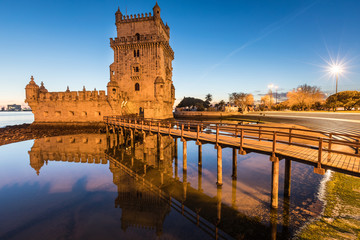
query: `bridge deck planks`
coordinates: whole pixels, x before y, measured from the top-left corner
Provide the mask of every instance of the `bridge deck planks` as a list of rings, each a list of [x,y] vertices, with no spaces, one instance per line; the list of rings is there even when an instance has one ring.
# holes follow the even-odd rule
[[[326,167],[331,167],[335,170],[343,170],[360,175],[360,157],[348,156],[343,154],[331,153],[323,150],[321,166]],[[318,150],[306,147],[277,143],[276,146],[276,154],[286,157],[297,159],[314,164],[318,162]],[[272,153],[273,149],[273,145],[272,141],[249,139],[245,136],[243,143],[243,148],[263,152]],[[181,129],[172,129],[160,127],[160,132],[158,126],[152,126],[144,125],[143,130],[147,131],[158,132],[158,131],[162,134],[169,134],[177,137],[181,137]],[[240,148],[240,138],[238,137],[218,135],[218,143],[225,146]],[[201,132],[198,139],[203,142],[216,143],[216,135],[203,132]],[[184,128],[182,137],[191,140],[197,140],[197,133]],[[136,126],[132,123],[121,123],[122,126],[139,130],[141,130],[141,125],[137,124]]]

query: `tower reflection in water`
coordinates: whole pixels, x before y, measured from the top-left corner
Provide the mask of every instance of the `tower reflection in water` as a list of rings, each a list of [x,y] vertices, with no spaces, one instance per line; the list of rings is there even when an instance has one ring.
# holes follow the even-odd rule
[[[197,188],[193,188],[187,180],[188,176],[186,165],[178,166],[178,146],[179,139],[174,139],[169,136],[146,134],[134,135],[130,132],[125,132],[120,135],[111,135],[108,139],[106,135],[98,134],[77,135],[37,139],[29,152],[30,158],[30,164],[39,175],[42,166],[50,161],[57,161],[99,164],[109,164],[109,168],[113,176],[113,182],[117,187],[118,195],[115,200],[115,208],[122,208],[121,227],[124,231],[129,228],[140,228],[155,232],[157,236],[162,236],[164,221],[171,211],[176,211],[182,214],[185,221],[190,221],[211,237],[218,239],[238,238],[265,239],[283,238],[288,235],[288,229],[285,225],[280,233],[277,232],[277,211],[271,211],[271,221],[265,225],[260,219],[240,213],[235,209],[237,176],[235,171],[232,177],[231,204],[224,204],[222,188],[217,188],[216,196],[209,196],[205,194],[202,185],[202,145],[199,146]],[[289,221],[289,202],[283,212],[287,215],[287,225]],[[179,178],[179,168],[182,169],[182,178]]]

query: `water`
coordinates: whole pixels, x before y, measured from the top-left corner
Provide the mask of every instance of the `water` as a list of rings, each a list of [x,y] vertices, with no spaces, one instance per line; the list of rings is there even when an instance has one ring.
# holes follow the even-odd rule
[[[34,117],[31,111],[17,112],[5,112],[0,111],[0,128],[11,125],[15,125],[27,123],[31,123],[34,121]]]
[[[238,155],[237,166],[237,179],[232,179],[232,149],[227,148],[223,149],[223,188],[216,187],[216,151],[212,144],[202,145],[202,166],[198,166],[198,146],[192,141],[188,142],[187,170],[183,170],[182,149],[182,142],[177,140],[178,156],[176,157],[174,139],[164,135],[159,142],[156,135],[147,136],[145,140],[138,139],[133,149],[128,144],[114,145],[114,141],[106,142],[106,135],[94,134],[83,134],[39,139],[1,146],[0,153],[0,239],[176,239],[266,239],[270,239],[275,235],[280,239],[287,239],[307,221],[320,213],[323,204],[317,198],[317,192],[322,177],[313,173],[313,167],[292,161],[291,199],[283,199],[284,161],[280,161],[279,207],[277,211],[270,211],[271,167],[269,156],[256,153]],[[162,144],[162,148],[158,149],[158,143]]]

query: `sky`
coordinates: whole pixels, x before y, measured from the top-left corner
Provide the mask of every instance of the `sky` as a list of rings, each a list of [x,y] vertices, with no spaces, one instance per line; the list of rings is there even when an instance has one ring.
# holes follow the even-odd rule
[[[170,27],[170,44],[176,54],[173,63],[173,80],[176,90],[177,103],[184,97],[194,97],[204,99],[207,93],[213,94],[213,103],[222,100],[228,101],[229,94],[233,92],[252,93],[256,99],[267,93],[269,83],[278,86],[278,93],[290,91],[300,85],[307,84],[320,87],[326,94],[333,94],[335,90],[335,77],[329,74],[327,68],[329,60],[338,61],[344,64],[344,71],[339,77],[339,91],[350,90],[360,90],[360,1],[356,0],[231,0],[158,0],[162,18]],[[0,106],[14,103],[23,104],[25,97],[25,88],[32,74],[39,85],[42,80],[49,91],[65,91],[68,85],[72,91],[81,90],[85,85],[87,90],[106,90],[106,85],[109,80],[109,66],[113,61],[113,53],[108,40],[116,36],[115,15],[118,5],[123,14],[151,13],[155,0],[5,0],[0,0]]]

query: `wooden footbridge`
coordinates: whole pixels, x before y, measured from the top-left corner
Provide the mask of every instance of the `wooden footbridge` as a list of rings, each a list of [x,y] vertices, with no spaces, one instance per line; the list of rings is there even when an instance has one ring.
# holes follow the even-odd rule
[[[360,142],[359,144],[360,136],[356,135],[342,134],[310,130],[306,129],[281,127],[268,126],[253,124],[226,124],[210,122],[167,120],[160,120],[133,118],[128,118],[121,116],[103,117],[106,125],[107,135],[111,132],[119,139],[126,130],[130,130],[130,135],[132,143],[135,134],[156,133],[160,135],[167,135],[177,138],[181,138],[183,145],[183,168],[187,169],[187,140],[195,140],[201,152],[201,144],[208,143],[214,144],[217,151],[217,182],[218,186],[222,186],[222,148],[227,147],[233,148],[233,173],[236,168],[236,150],[242,155],[249,151],[252,151],[269,154],[273,169],[272,184],[272,198],[271,203],[272,207],[277,208],[278,204],[279,159],[286,159],[285,168],[285,194],[290,195],[291,159],[308,164],[315,165],[314,172],[320,174],[324,174],[326,169],[330,169],[336,171],[360,177],[360,156],[359,152]],[[339,137],[346,137],[346,140],[340,140]]]

